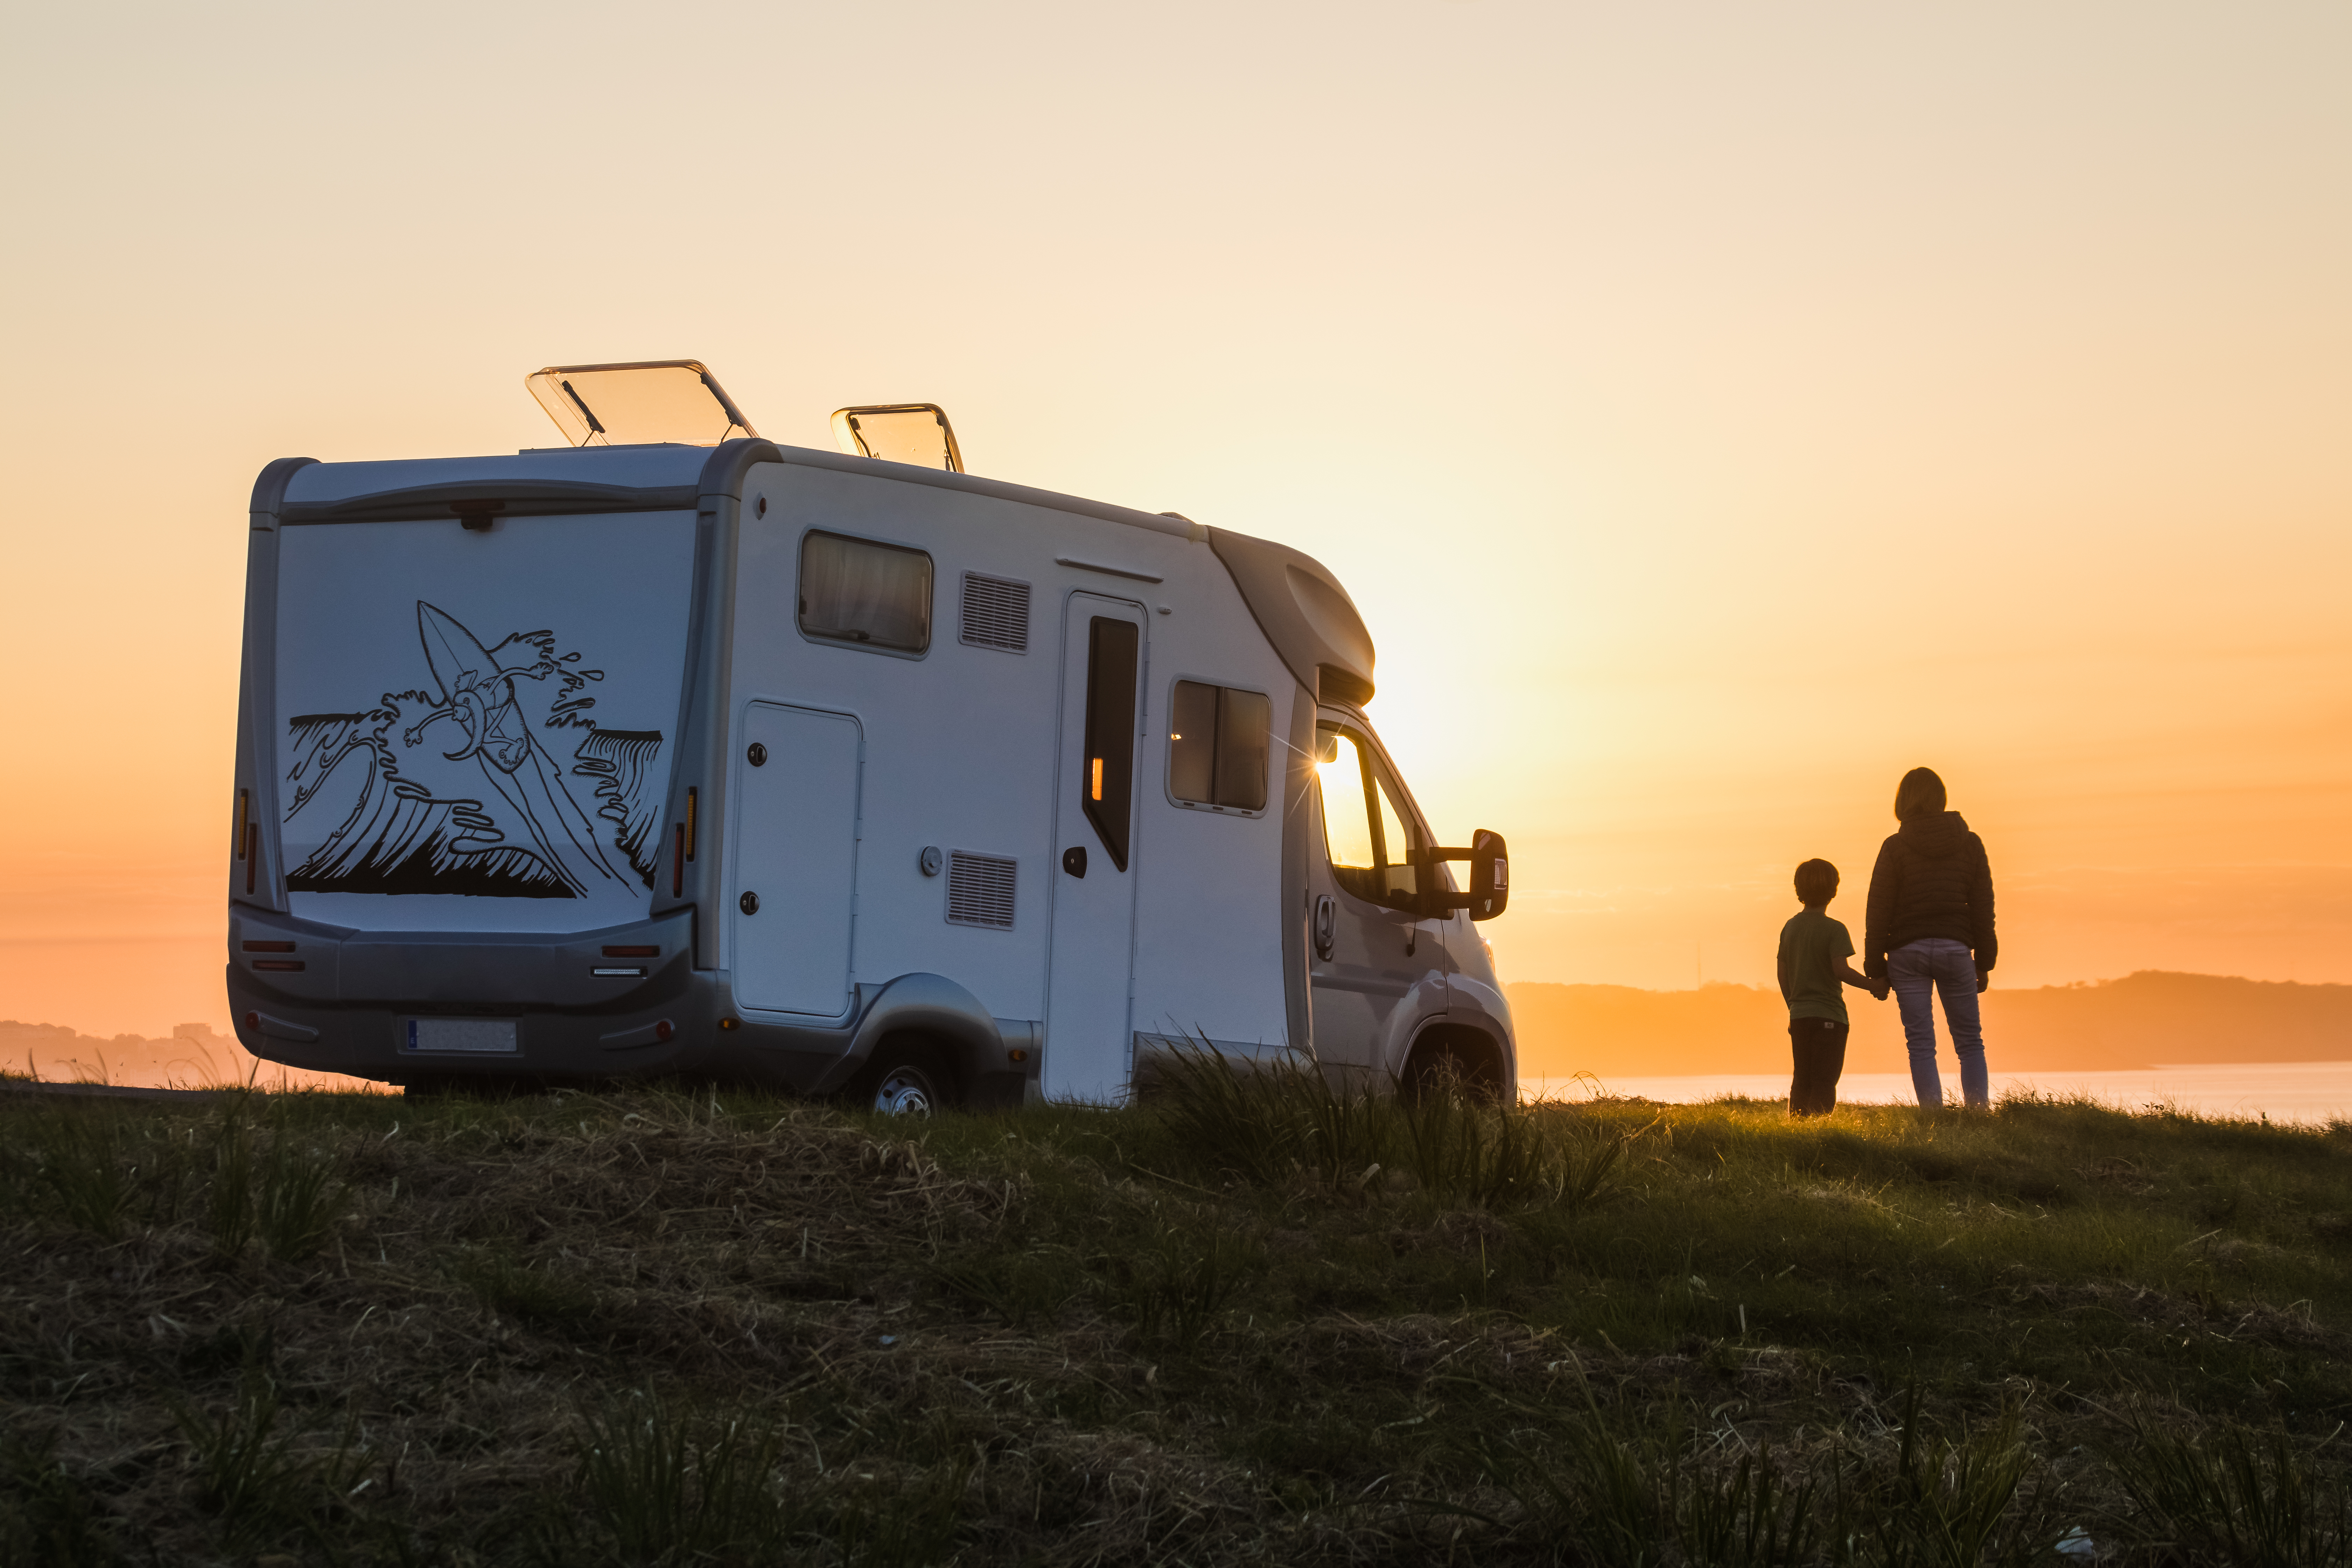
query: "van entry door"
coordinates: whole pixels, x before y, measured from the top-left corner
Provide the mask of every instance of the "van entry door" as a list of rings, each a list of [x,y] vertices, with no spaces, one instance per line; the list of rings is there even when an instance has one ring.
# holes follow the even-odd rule
[[[1365,735],[1327,718],[1318,728],[1317,811],[1322,854],[1310,853],[1307,880],[1308,964],[1316,1053],[1320,1062],[1375,1076],[1402,1068],[1402,1056],[1422,1022],[1444,1014],[1449,1002],[1442,923],[1420,921],[1413,907],[1418,868],[1410,862],[1417,831],[1400,789]]]
[[[848,1013],[862,740],[859,722],[850,715],[778,704],[751,703],[733,764],[738,826],[730,945],[735,996],[741,1007],[833,1018]]]
[[[1056,774],[1051,944],[1042,1087],[1048,1096],[1110,1102],[1129,1088],[1132,1054],[1129,1014],[1137,850],[1138,751],[1143,720],[1144,608],[1138,604],[1075,592],[1067,602],[1063,641],[1062,706]]]

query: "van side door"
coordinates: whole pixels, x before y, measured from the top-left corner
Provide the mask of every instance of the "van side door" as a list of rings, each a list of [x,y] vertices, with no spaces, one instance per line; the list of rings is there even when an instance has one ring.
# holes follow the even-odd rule
[[[1360,722],[1327,712],[1318,720],[1317,816],[1320,844],[1310,850],[1308,872],[1308,964],[1316,1055],[1324,1065],[1376,1079],[1397,1069],[1418,1027],[1448,1010],[1447,959],[1438,923],[1423,921],[1415,906],[1419,890],[1413,851],[1426,846],[1400,784]]]

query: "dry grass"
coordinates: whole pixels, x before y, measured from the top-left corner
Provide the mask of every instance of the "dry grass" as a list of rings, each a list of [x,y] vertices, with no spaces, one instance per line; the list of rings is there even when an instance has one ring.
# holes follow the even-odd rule
[[[1289,1152],[1212,1135],[1198,1099],[1117,1112],[1058,1109],[903,1126],[756,1097],[656,1089],[479,1102],[299,1094],[153,1105],[2,1098],[0,1338],[0,1563],[718,1563],[2042,1562],[2075,1525],[2137,1561],[2217,1561],[2231,1540],[2290,1541],[2263,1561],[2342,1562],[2344,1477],[2325,1437],[2351,1410],[2344,1234],[2352,1192],[2345,1145],[2323,1134],[2021,1101],[1979,1119],[1864,1112],[1794,1127],[1760,1107],[1333,1108],[1281,1083],[1208,1109]]]

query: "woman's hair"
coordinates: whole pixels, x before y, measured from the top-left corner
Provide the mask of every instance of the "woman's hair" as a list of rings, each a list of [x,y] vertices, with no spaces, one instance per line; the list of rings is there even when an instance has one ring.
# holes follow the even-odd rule
[[[1824,904],[1834,897],[1839,886],[1840,875],[1836,867],[1824,859],[1813,858],[1800,864],[1796,868],[1794,879],[1795,891],[1801,904]]]
[[[1902,777],[1895,800],[1895,814],[1899,820],[1906,820],[1919,813],[1937,813],[1947,809],[1947,794],[1944,783],[1933,770],[1923,766],[1914,768]]]

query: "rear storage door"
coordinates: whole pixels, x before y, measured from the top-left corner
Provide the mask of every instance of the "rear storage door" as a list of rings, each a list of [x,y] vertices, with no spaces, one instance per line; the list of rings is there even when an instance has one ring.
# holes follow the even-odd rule
[[[745,1008],[835,1017],[848,1012],[862,736],[858,721],[849,715],[785,705],[755,703],[749,708],[736,765],[740,805],[732,952],[737,1001]]]

